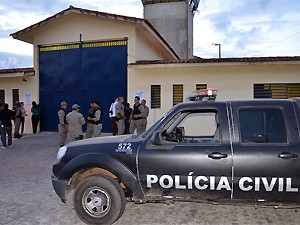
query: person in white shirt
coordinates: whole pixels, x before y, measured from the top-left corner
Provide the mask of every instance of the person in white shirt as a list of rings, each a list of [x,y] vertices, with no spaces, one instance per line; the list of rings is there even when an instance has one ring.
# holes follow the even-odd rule
[[[112,130],[113,128],[112,132],[113,136],[117,135],[118,131],[118,129],[116,121],[116,107],[115,107],[118,102],[118,97],[115,101],[115,102],[112,103],[109,110],[109,116],[111,120],[112,126]]]
[[[20,124],[21,130],[21,135],[23,135],[25,122],[25,116],[28,116],[24,107],[24,102],[21,102],[21,111],[22,115],[21,120],[21,126]]]

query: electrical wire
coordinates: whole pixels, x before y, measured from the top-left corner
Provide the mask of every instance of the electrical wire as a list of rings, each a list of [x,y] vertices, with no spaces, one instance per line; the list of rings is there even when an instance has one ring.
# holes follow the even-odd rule
[[[265,50],[266,48],[275,47],[277,45],[282,43],[298,35],[299,33],[300,35],[300,31],[287,38],[283,40],[275,42],[274,44],[266,47]]]

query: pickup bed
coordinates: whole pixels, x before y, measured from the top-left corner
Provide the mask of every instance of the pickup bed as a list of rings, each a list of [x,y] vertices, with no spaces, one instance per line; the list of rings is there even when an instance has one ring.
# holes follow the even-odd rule
[[[165,116],[159,120],[143,134],[94,138],[70,143],[59,150],[56,162],[53,167],[52,181],[54,189],[60,198],[65,202],[67,193],[75,188],[73,200],[75,209],[78,215],[84,222],[92,224],[106,224],[115,222],[123,213],[127,201],[145,202],[184,199],[199,201],[208,201],[287,202],[299,202],[300,174],[300,130],[299,126],[300,116],[300,102],[299,98],[280,100],[251,100],[229,101],[197,101],[178,104]]]

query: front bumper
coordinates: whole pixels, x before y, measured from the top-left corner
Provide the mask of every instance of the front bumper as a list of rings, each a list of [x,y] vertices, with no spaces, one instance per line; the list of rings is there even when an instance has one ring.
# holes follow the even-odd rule
[[[66,199],[66,189],[68,182],[68,180],[61,180],[59,179],[54,175],[52,173],[51,178],[53,187],[56,193],[61,199],[64,203]]]

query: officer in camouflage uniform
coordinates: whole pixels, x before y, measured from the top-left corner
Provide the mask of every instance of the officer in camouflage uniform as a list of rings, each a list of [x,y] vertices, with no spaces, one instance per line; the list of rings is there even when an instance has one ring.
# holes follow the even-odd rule
[[[147,118],[149,115],[149,108],[150,107],[146,106],[146,101],[144,98],[141,102],[141,104],[143,107],[143,109],[141,113],[142,115],[141,114],[142,118],[142,132],[145,132],[146,131],[147,123]]]
[[[83,139],[82,125],[85,124],[85,120],[82,114],[80,112],[79,114],[80,106],[76,104],[75,103],[72,107],[72,112],[68,113],[68,114],[66,117],[66,118],[68,125],[68,141],[71,142],[77,140]]]
[[[67,114],[66,111],[67,107],[67,103],[65,102],[61,102],[60,107],[60,109],[57,114],[58,114],[59,122],[58,121],[59,143],[60,147],[64,146],[67,138],[68,128],[68,124],[66,118]]]

